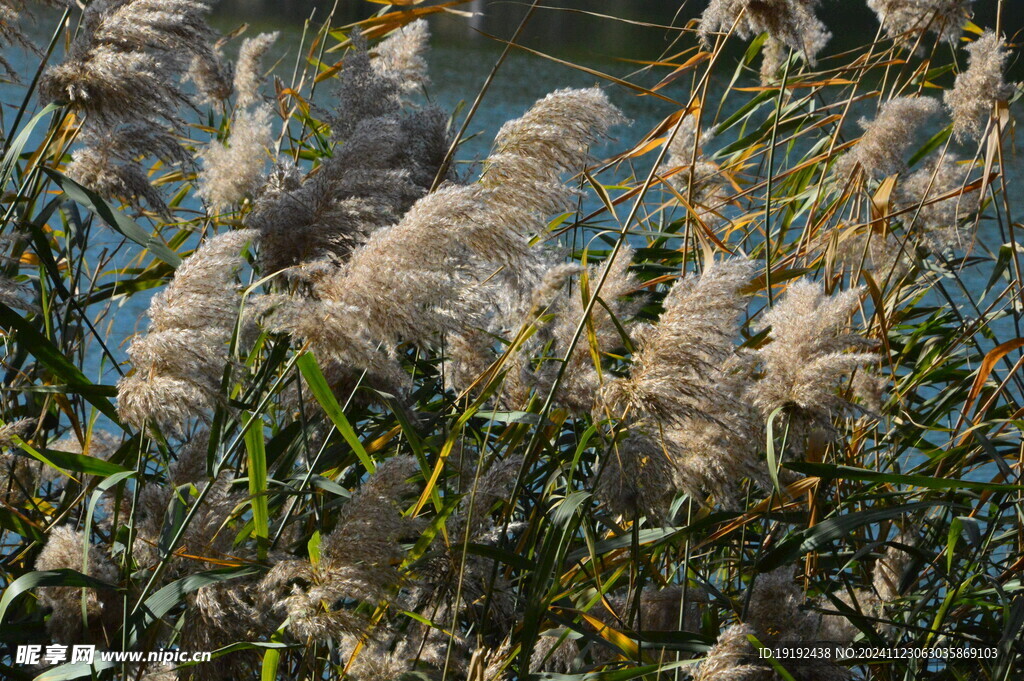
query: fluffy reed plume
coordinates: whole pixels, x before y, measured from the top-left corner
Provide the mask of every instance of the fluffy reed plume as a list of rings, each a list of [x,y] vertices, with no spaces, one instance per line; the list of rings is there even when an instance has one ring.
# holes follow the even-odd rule
[[[693,681],[767,681],[774,676],[772,668],[758,658],[757,652],[747,637],[756,634],[752,627],[742,624],[735,624],[722,631],[715,644],[704,659],[697,666],[693,676]]]
[[[477,471],[479,453],[472,443],[464,441],[456,446],[462,463],[455,488],[462,493],[458,506],[448,519],[443,535],[439,535],[425,556],[413,566],[411,578],[404,584],[409,588],[398,596],[403,609],[429,614],[434,626],[416,622],[400,624],[384,620],[374,628],[370,637],[346,635],[340,646],[345,658],[353,658],[348,672],[361,681],[388,681],[407,672],[439,670],[445,667],[458,678],[474,678],[479,661],[475,653],[466,665],[473,648],[457,627],[438,628],[438,624],[464,621],[480,627],[491,626],[503,631],[514,626],[517,611],[512,587],[500,572],[496,573],[493,559],[464,551],[465,544],[494,546],[504,533],[518,533],[518,523],[503,528],[496,525],[492,512],[495,505],[508,497],[522,463],[519,457],[493,461]],[[356,652],[356,643],[363,647]]]
[[[311,641],[339,640],[346,636],[365,634],[371,624],[365,617],[346,605],[352,601],[376,604],[386,599],[393,588],[401,583],[402,575],[397,566],[403,555],[399,541],[415,531],[416,521],[402,515],[398,502],[412,489],[407,480],[419,468],[413,457],[396,457],[385,462],[367,480],[342,509],[335,528],[322,539],[319,558],[308,560],[288,560],[277,563],[261,582],[260,589],[267,597],[276,598],[275,609],[288,616],[288,629],[297,639]],[[290,593],[284,588],[291,583]]]
[[[234,484],[230,472],[224,471],[212,480],[207,474],[208,432],[202,431],[178,447],[175,459],[166,470],[166,483],[144,485],[134,509],[125,502],[121,517],[131,517],[137,534],[131,554],[139,570],[152,571],[162,562],[164,566],[158,585],[162,586],[197,573],[233,564],[255,563],[259,557],[251,544],[236,544],[240,516],[248,495],[242,488]],[[184,597],[190,624],[181,630],[177,643],[182,649],[213,650],[241,640],[252,640],[267,636],[279,625],[269,604],[258,589],[259,577],[249,576],[202,586]],[[216,658],[209,663],[181,670],[182,678],[203,681],[240,677],[251,674],[260,659],[251,653],[240,652]],[[205,496],[181,537],[175,553],[169,555],[159,548],[170,529],[164,525],[173,504],[200,503],[196,494],[205,491]],[[292,531],[286,530],[282,537],[282,545],[292,542]],[[268,559],[273,562],[284,558],[280,552],[271,551]]]
[[[12,308],[20,309],[27,312],[36,312],[39,308],[33,303],[29,301],[33,293],[32,289],[25,285],[19,283],[8,277],[0,275],[0,303]]]
[[[208,3],[201,0],[102,0],[88,4],[83,14],[81,28],[63,63],[48,68],[40,80],[39,87],[43,97],[62,102],[92,118],[108,121],[153,120],[159,118],[169,122],[178,122],[177,107],[188,100],[177,81],[185,72],[193,55],[207,55],[212,53],[208,41],[212,34],[204,18],[209,9]]]
[[[598,495],[619,513],[639,511],[664,520],[676,492],[681,489],[700,502],[708,491],[727,504],[740,480],[757,474],[750,455],[757,450],[749,410],[743,402],[746,374],[733,354],[739,316],[747,305],[742,291],[753,275],[753,265],[747,260],[712,262],[701,276],[680,280],[664,299],[664,311],[655,326],[641,327],[634,332],[636,343],[630,376],[609,381],[602,392],[602,399],[611,416],[631,422],[630,435],[610,453],[598,480]]]
[[[820,609],[820,622],[816,632],[817,640],[838,643],[848,643],[856,639],[860,632],[858,626],[845,614],[845,610],[838,612],[834,602],[827,596],[823,595],[814,605]],[[852,594],[841,584],[832,597],[857,614],[866,617],[874,617],[880,614],[878,598],[864,589],[854,589]]]
[[[358,36],[353,39],[353,47],[346,54],[342,69],[339,74],[336,93],[339,103],[328,118],[333,138],[342,142],[351,137],[361,122],[392,116],[401,109],[400,95],[400,84],[389,73],[374,68],[365,40]]]
[[[259,94],[261,58],[272,45],[278,36],[277,32],[246,39],[243,43],[235,73],[234,90],[237,94],[236,108],[229,137],[222,143],[215,139],[199,154],[203,168],[199,175],[199,195],[206,199],[215,211],[222,211],[239,202],[252,193],[261,182],[268,149],[272,142],[271,124],[272,110],[269,104],[260,101]]]
[[[633,318],[643,304],[642,297],[634,295],[640,281],[628,271],[634,251],[624,247],[615,260],[589,267],[586,287],[576,286],[570,291],[564,286],[552,303],[544,309],[542,301],[550,294],[548,290],[553,282],[551,277],[546,276],[531,296],[536,308],[554,316],[551,322],[542,324],[527,346],[515,357],[506,389],[508,402],[517,406],[525,404],[529,391],[533,390],[544,399],[554,385],[573,336],[584,315],[587,300],[604,273],[608,273],[599,295],[601,301],[592,310],[584,332],[569,355],[555,394],[556,403],[582,415],[592,411],[603,380],[601,370],[603,355],[625,345],[622,332],[631,328]],[[549,273],[559,278],[570,271],[563,266],[556,266]],[[538,366],[533,356],[539,352],[542,358]]]
[[[830,247],[835,239],[834,253],[836,261],[856,271],[863,269],[874,272],[878,281],[900,282],[912,270],[916,249],[914,239],[908,239],[903,235],[898,236],[885,224],[874,223],[855,227],[851,229],[839,229],[823,234],[818,243],[821,252]]]
[[[755,352],[763,368],[763,377],[751,389],[751,400],[766,418],[777,409],[785,408],[793,426],[801,425],[812,426],[833,432],[832,420],[841,413],[856,407],[838,392],[840,381],[856,369],[877,359],[877,355],[852,350],[873,346],[871,342],[860,335],[846,332],[851,316],[860,303],[860,290],[853,289],[828,297],[819,284],[803,279],[790,285],[784,298],[765,313],[760,327],[771,329],[771,340]]]
[[[233,549],[234,534],[227,525],[237,509],[245,500],[245,495],[239,490],[233,490],[230,477],[223,475],[209,481],[204,472],[199,479],[187,480],[181,473],[173,468],[168,473],[168,485],[146,484],[140,493],[134,516],[138,533],[133,549],[133,557],[140,568],[152,569],[162,559],[169,561],[162,579],[166,582],[216,566],[217,562],[239,557],[239,550],[245,553],[248,549]],[[175,489],[191,482],[199,490],[211,486],[200,508],[182,536],[179,551],[184,558],[163,556],[158,548],[168,507],[176,494]],[[202,457],[201,465],[205,470],[205,447],[186,447],[183,451],[186,456]],[[188,499],[189,493],[187,489],[180,492],[183,498]],[[224,627],[237,623],[225,621]],[[204,558],[212,559],[213,563],[207,563]]]
[[[24,36],[18,25],[19,17],[16,4],[8,0],[4,0],[0,5],[0,40],[4,46],[24,41]],[[17,77],[16,72],[7,59],[0,55],[0,66],[6,73],[7,77],[13,79]]]
[[[13,448],[15,445],[14,436],[23,439],[33,430],[36,424],[36,419],[19,419],[19,420],[0,426],[0,448]]]
[[[318,283],[317,289],[323,298],[346,307],[360,317],[360,327],[367,329],[369,336],[393,348],[404,341],[429,342],[447,331],[458,331],[466,321],[465,313],[478,318],[483,302],[472,287],[491,273],[487,261],[479,257],[489,250],[496,257],[503,256],[514,264],[525,255],[526,241],[498,216],[489,214],[477,187],[448,185],[418,201],[397,225],[378,230],[354,253],[344,269]]]
[[[221,50],[224,38],[216,42],[210,58],[205,58],[194,56],[188,69],[188,77],[195,85],[200,98],[200,102],[204,104],[211,104],[224,101],[231,97],[234,91],[233,78],[233,65],[223,57]]]
[[[816,613],[802,608],[806,599],[793,580],[793,568],[781,568],[772,572],[760,575],[755,580],[749,600],[750,605],[745,623],[733,625],[722,631],[717,642],[697,668],[693,681],[717,681],[726,679],[740,681],[768,681],[779,678],[771,665],[759,656],[747,637],[753,635],[764,645],[812,643],[821,641],[848,644],[857,630],[848,626],[842,629],[835,629],[833,623],[827,623]],[[846,681],[851,678],[850,672],[826,659],[782,660],[787,673],[799,681]]]
[[[240,289],[234,277],[243,262],[241,252],[254,235],[250,229],[225,233],[208,240],[180,265],[168,287],[153,298],[149,308],[150,328],[146,335],[134,339],[129,349],[129,357],[135,371],[120,380],[118,386],[118,411],[125,421],[141,428],[148,424],[179,431],[191,417],[206,418],[206,412],[218,403],[221,379],[228,357],[227,343],[231,339],[238,313]]]
[[[248,494],[233,482],[231,472],[223,471],[213,480],[207,474],[208,431],[202,431],[179,447],[174,462],[166,469],[166,483],[144,485],[134,509],[124,508],[125,518],[130,511],[137,533],[132,555],[139,570],[153,570],[161,562],[165,565],[158,585],[165,585],[183,578],[228,564],[241,565],[255,563],[259,558],[253,545],[236,543],[242,513]],[[200,587],[184,597],[190,623],[180,631],[178,642],[182,649],[213,650],[241,640],[253,640],[268,636],[280,624],[273,611],[272,604],[259,589],[259,576],[248,576]],[[215,681],[225,678],[245,677],[258,667],[259,657],[243,651],[217,658],[209,663],[181,670],[182,678],[197,681]],[[205,496],[181,537],[174,554],[168,555],[158,547],[170,529],[164,525],[172,503],[200,503],[196,494],[205,491]],[[293,542],[292,527],[281,536],[282,546]],[[272,563],[285,558],[283,552],[271,551],[267,559]]]
[[[0,426],[0,499],[12,505],[20,501],[27,495],[31,493],[31,466],[30,461],[24,457],[2,451],[16,448],[15,436],[23,440],[29,436],[36,426],[36,419],[21,419]]]
[[[560,174],[585,162],[589,145],[622,117],[597,89],[558,91],[539,101],[523,118],[503,126],[479,183],[465,186],[447,185],[417,201],[397,224],[377,230],[341,265],[313,282],[314,298],[281,297],[270,324],[311,342],[326,356],[370,372],[397,376],[395,360],[387,354],[403,343],[433,344],[445,333],[459,333],[482,324],[493,300],[528,297],[532,282],[527,236],[541,230],[545,216],[567,207],[572,190],[559,182]]]
[[[139,681],[178,681],[178,673],[175,666],[170,663],[166,664],[156,665],[149,666],[144,673],[137,677]]]
[[[859,124],[865,132],[856,145],[836,163],[837,175],[843,179],[852,175],[859,167],[866,176],[878,179],[905,170],[904,155],[914,140],[917,129],[940,110],[937,100],[927,97],[899,97],[890,100],[883,105],[877,117],[872,120],[860,119]]]
[[[902,546],[913,546],[916,542],[916,537],[899,533],[874,564],[871,587],[866,588],[842,589],[835,597],[848,608],[868,618],[882,621],[891,613],[892,605],[903,593],[901,587],[914,557]],[[861,631],[846,615],[837,612],[834,603],[826,597],[822,597],[817,604],[821,611],[818,638],[824,641],[851,642]],[[883,636],[890,634],[893,629],[892,623],[880,621],[871,624]]]
[[[752,587],[747,614],[744,624],[746,633],[753,633],[761,643],[768,645],[784,643],[793,644],[831,640],[827,636],[838,631],[830,625],[823,625],[821,614],[803,608],[806,599],[801,589],[794,583],[794,567],[784,567],[757,576]],[[846,681],[851,678],[850,670],[834,665],[829,659],[807,659],[785,663],[787,670],[794,678],[803,681]],[[844,637],[833,642],[847,644],[851,639],[847,637],[856,630],[848,629],[841,632]],[[708,654],[708,659],[718,660],[714,649]],[[755,676],[751,678],[777,678],[769,671],[766,676]],[[772,669],[761,660],[753,664],[765,665],[766,671]],[[722,671],[729,669],[727,663]]]
[[[460,394],[472,388],[483,388],[477,382],[493,364],[496,358],[493,335],[482,329],[470,328],[458,333],[451,334],[445,339],[445,361],[443,367],[443,376],[446,388]],[[519,398],[525,396],[526,390],[515,389],[509,402],[520,402]],[[501,394],[507,398],[512,380],[506,379]],[[520,381],[524,386],[526,381]]]
[[[310,342],[323,358],[367,372],[400,390],[407,389],[409,380],[389,346],[379,350],[393,329],[412,327],[415,334],[415,315],[419,314],[418,298],[433,295],[439,301],[456,287],[437,276],[437,284],[427,285],[427,274],[418,271],[417,286],[403,287],[393,280],[388,288],[379,287],[387,277],[396,280],[409,276],[410,272],[401,270],[402,257],[416,257],[399,250],[392,258],[387,240],[380,237],[411,223],[413,229],[404,229],[412,246],[419,245],[418,255],[422,255],[428,244],[411,236],[410,231],[427,239],[434,224],[429,214],[421,221],[416,221],[429,211],[432,203],[441,203],[448,197],[448,192],[443,190],[428,197],[411,211],[399,226],[382,229],[358,252],[384,256],[383,266],[376,274],[365,271],[374,269],[368,256],[363,264],[354,259],[364,280],[351,282],[361,288],[352,295],[345,291],[351,280],[344,276],[350,271],[348,267],[314,281],[315,297],[287,294],[271,296],[263,301],[270,313],[266,322],[271,329],[286,332],[299,339]],[[426,306],[423,313],[439,316],[440,312]],[[393,320],[387,316],[394,311],[405,314]],[[438,263],[439,268],[452,263]],[[409,303],[403,311],[401,303]]]
[[[762,33],[768,33],[770,42],[783,44],[796,52],[801,52],[807,62],[814,65],[818,54],[831,38],[831,34],[815,14],[815,9],[821,0],[712,0],[701,16],[699,28],[700,35],[706,45],[710,44],[712,33],[732,31],[745,40]]]
[[[12,278],[3,274],[3,269],[9,267],[12,274],[17,272],[20,259],[15,254],[21,252],[17,250],[24,237],[15,231],[14,233],[0,234],[0,303],[18,309],[28,312],[37,312],[38,308],[31,300],[35,292],[29,287],[16,281]]]
[[[903,547],[913,548],[918,542],[918,537],[912,534],[900,532],[892,541],[876,562],[873,572],[872,586],[877,597],[883,604],[888,603],[900,597],[903,592],[903,583],[913,559],[913,555]]]
[[[73,434],[69,434],[57,442],[53,444],[51,448],[61,451],[87,455],[94,458],[107,459],[116,452],[122,443],[122,438],[104,430],[96,429],[87,435],[85,443],[81,441]]]
[[[552,308],[559,304],[565,288],[572,278],[585,270],[575,263],[563,263],[550,266],[530,293],[528,309],[525,304],[525,296],[512,296],[520,300],[507,300],[508,308],[503,313],[492,316],[485,328],[470,328],[446,336],[444,374],[446,386],[459,394],[470,388],[494,363],[498,357],[493,337],[517,332],[516,324],[534,324]],[[535,368],[531,363],[531,351],[548,343],[550,326],[539,322],[537,331],[512,358],[510,369],[503,382],[500,397],[506,404],[519,406],[526,403],[535,384]]]
[[[698,121],[696,116],[688,115],[681,124],[668,150],[667,158],[660,172],[671,185],[675,195],[688,204],[688,208],[703,222],[710,223],[717,220],[728,197],[726,182],[718,165],[703,155],[702,148],[713,136],[709,131],[698,135]]]
[[[75,587],[44,587],[37,591],[41,604],[51,610],[46,629],[55,641],[67,644],[77,644],[87,640],[103,640],[102,634],[104,619],[119,616],[113,610],[117,602],[107,602],[105,594],[92,588],[88,588],[85,605],[85,622],[83,622],[82,589]],[[89,544],[83,533],[76,531],[70,526],[51,528],[46,544],[35,561],[35,569],[41,571],[68,569],[84,573],[100,581],[115,585],[119,578],[117,570],[98,548]],[[86,570],[82,570],[84,545],[89,545]]]
[[[858,399],[861,406],[871,415],[877,417],[882,414],[885,401],[885,394],[891,382],[888,377],[865,370],[860,370],[855,374],[852,384],[853,395]]]
[[[297,171],[284,170],[272,175],[256,201],[255,210],[246,223],[261,232],[261,269],[267,274],[293,266],[318,260],[342,261],[375,230],[394,223],[430,188],[448,147],[447,120],[440,110],[433,107],[404,111],[399,97],[400,87],[394,72],[374,69],[373,61],[361,44],[347,54],[340,78],[337,109],[328,116],[334,144],[331,157],[303,178]]]
[[[795,567],[789,566],[758,575],[754,581],[745,623],[751,626],[762,635],[769,635],[773,640],[784,641],[815,640],[820,618],[813,611],[800,609],[806,600],[803,592],[794,581]]]
[[[609,613],[607,618],[636,631],[666,632],[683,630],[688,631],[696,631],[700,630],[701,611],[708,603],[707,593],[698,587],[687,588],[685,610],[683,606],[683,590],[680,585],[674,584],[663,588],[648,586],[628,597],[615,596],[609,599],[615,614]]]
[[[956,156],[947,154],[941,158],[937,158],[909,176],[898,187],[898,205],[905,210],[904,221],[912,226],[911,233],[921,238],[925,246],[934,251],[942,251],[948,248],[963,248],[971,236],[960,228],[965,218],[971,214],[977,206],[977,198],[972,196],[973,192],[964,192],[970,170],[969,166],[961,164]]]
[[[1008,98],[1013,94],[1014,86],[1005,82],[1004,73],[1009,55],[1004,41],[995,32],[987,31],[967,47],[969,67],[957,75],[953,88],[944,92],[944,101],[953,121],[953,131],[957,141],[978,140],[983,133],[994,103]]]
[[[12,231],[6,233],[0,234],[0,266],[5,267],[18,265],[20,262],[20,252],[19,248],[26,240],[25,235],[17,231]]]
[[[240,107],[249,107],[261,102],[260,89],[264,81],[264,77],[262,69],[263,59],[279,37],[279,31],[270,33],[262,33],[255,37],[244,40],[240,48],[233,81],[233,88],[237,98],[236,105]]]
[[[483,331],[474,328],[452,329],[449,356],[454,386],[464,389],[494,358],[488,335],[514,331],[523,323],[533,324],[539,314],[554,314],[555,322],[541,327],[514,359],[503,389],[506,402],[522,405],[532,389],[546,394],[559,370],[559,363],[547,360],[534,369],[532,353],[546,347],[546,357],[564,356],[585,308],[580,292],[566,293],[565,285],[578,271],[577,266],[560,263],[540,249],[526,250],[526,236],[541,232],[547,216],[570,209],[574,191],[561,181],[561,174],[584,167],[589,160],[589,146],[603,138],[609,128],[626,120],[597,88],[557,91],[538,101],[523,117],[505,123],[495,139],[494,151],[485,161],[480,183],[472,190],[487,221],[495,223],[492,245],[476,237],[475,258],[485,258],[481,272],[490,281],[491,297],[500,310],[476,321],[483,325]],[[632,252],[626,251],[612,264],[600,296],[608,307],[597,306],[588,321],[597,344],[593,349],[585,336],[575,346],[556,396],[561,404],[577,411],[590,411],[599,380],[592,349],[598,353],[620,346],[622,340],[614,320],[625,323],[637,310],[639,301],[625,297],[634,291],[637,281],[627,272]],[[590,268],[589,279],[593,286],[603,275],[604,269]]]
[[[438,673],[448,662],[448,673],[457,678],[463,678],[467,670],[466,662],[470,649],[465,637],[456,632],[450,632],[418,623],[407,628],[399,628],[390,623],[380,623],[375,626],[370,637],[351,635],[346,635],[339,645],[342,659],[348,660],[348,674],[360,681],[390,681],[410,673]]]
[[[594,481],[594,493],[608,508],[613,514],[628,518],[643,515],[668,522],[668,512],[677,493],[674,461],[658,431],[647,424],[633,425],[626,437],[606,454],[604,464]]]
[[[580,653],[579,644],[572,638],[565,638],[560,641],[561,631],[553,631],[545,635],[542,635],[535,643],[531,658],[530,668],[532,673],[551,672],[559,674],[565,674],[573,670],[576,660]]]
[[[274,617],[269,603],[265,602],[257,590],[258,582],[256,578],[251,577],[203,587],[185,600],[191,617],[180,638],[182,649],[200,650],[221,648],[241,640],[256,640],[269,636],[279,624]],[[240,651],[182,671],[182,678],[191,681],[216,681],[227,678],[247,678],[254,674],[260,665],[260,658],[252,651]],[[196,566],[201,571],[216,565],[201,564]],[[255,556],[249,556],[248,560],[254,561]]]
[[[373,642],[363,645],[357,650],[358,638],[353,638],[352,650],[344,649],[340,658],[351,661],[347,666],[347,675],[360,681],[389,681],[399,678],[410,670],[410,658],[415,658],[415,651],[409,651],[407,645],[400,644],[397,650],[391,651]]]
[[[501,628],[514,626],[515,612],[515,597],[505,576],[494,574],[494,561],[487,557],[464,553],[465,544],[495,546],[502,533],[502,527],[495,522],[491,509],[510,496],[523,462],[520,456],[484,464],[478,477],[475,461],[459,472],[460,486],[464,494],[456,510],[446,524],[447,537],[451,538],[416,566],[417,586],[412,590],[409,600],[421,610],[434,613],[434,621],[447,622],[458,616],[483,624],[482,617],[486,606],[489,622]],[[514,534],[516,527],[512,526],[506,530]]]
[[[39,82],[39,93],[44,99],[64,102],[84,119],[81,147],[68,171],[74,178],[108,196],[115,196],[137,204],[140,198],[160,209],[164,206],[157,192],[151,188],[139,161],[140,156],[153,156],[170,163],[184,160],[174,133],[183,129],[179,108],[190,103],[180,84],[194,58],[207,62],[217,61],[209,42],[212,32],[204,21],[209,4],[200,0],[100,0],[89,4],[83,12],[81,27],[62,64],[47,68]]]
[[[708,378],[709,384],[716,385],[719,397],[708,404],[707,417],[685,417],[678,426],[669,428],[659,433],[673,455],[675,485],[697,502],[703,502],[707,494],[711,494],[714,500],[726,508],[737,508],[740,482],[745,478],[749,478],[768,490],[771,484],[760,455],[763,442],[763,425],[745,392],[749,390],[750,383],[747,357],[727,363],[724,369],[711,372]]]
[[[560,180],[565,172],[578,172],[591,160],[589,147],[605,138],[610,127],[627,122],[620,111],[609,102],[606,95],[599,88],[558,90],[537,101],[522,117],[506,122],[498,132],[491,155],[485,160],[480,185],[489,190],[486,199],[489,209],[508,211],[508,221],[526,232],[554,213],[570,209],[574,191]]]
[[[929,31],[940,39],[953,41],[960,35],[962,26],[970,14],[970,6],[973,0],[868,0],[867,4],[875,13],[887,35],[893,38],[912,32],[920,32]]]
[[[429,43],[430,35],[427,21],[420,19],[398,29],[373,49],[376,57],[372,62],[374,70],[397,83],[403,92],[415,91],[429,84],[426,62],[423,57]]]
[[[203,430],[193,436],[179,449],[173,462],[169,465],[167,473],[168,481],[176,487],[186,484],[194,484],[199,488],[201,482],[205,482],[208,477],[208,466],[207,461],[209,442],[209,431]]]
[[[790,52],[786,44],[769,35],[762,48],[762,62],[759,70],[761,84],[767,86],[772,84],[776,79],[780,71],[786,63],[789,57]]]
[[[146,122],[133,122],[113,126],[86,124],[81,130],[77,139],[81,146],[73,153],[71,162],[66,169],[66,174],[74,180],[106,197],[116,198],[138,207],[141,199],[157,210],[165,211],[166,207],[158,189],[151,184],[148,172],[139,158],[152,156],[169,163],[183,163],[189,160],[188,154],[175,137],[162,128]]]
[[[271,128],[271,112],[269,107],[262,106],[236,112],[231,131],[225,145],[215,139],[201,152],[200,159],[203,167],[199,176],[200,187],[197,193],[208,201],[215,212],[223,211],[243,200],[260,183],[267,154],[266,149],[272,143]]]
[[[158,584],[162,586],[197,573],[231,564],[254,563],[258,556],[251,544],[236,545],[237,519],[247,495],[232,483],[231,474],[224,472],[211,481],[206,474],[207,433],[203,432],[180,448],[176,460],[167,470],[167,484],[147,484],[140,490],[137,506],[123,508],[124,517],[131,517],[137,533],[131,554],[138,568],[150,572],[163,562],[164,568]],[[269,635],[279,625],[258,587],[258,577],[244,577],[201,587],[184,597],[190,623],[179,634],[178,644],[184,649],[213,650],[241,640],[252,640]],[[243,676],[252,672],[259,659],[250,653],[241,652],[217,658],[209,663],[182,670],[182,678],[197,681],[208,681]],[[173,504],[199,504],[191,485],[200,493],[207,487],[206,495],[181,537],[175,553],[169,555],[159,547],[170,529],[164,524]],[[271,552],[270,561],[283,558],[278,552]]]
[[[609,647],[595,644],[608,630],[654,632],[700,631],[701,609],[708,607],[707,595],[700,589],[692,586],[688,591],[685,614],[680,625],[682,607],[682,591],[678,584],[661,589],[653,586],[644,587],[638,594],[634,592],[627,596],[610,596],[598,603],[587,612],[588,618],[580,623],[584,628],[593,632],[590,643],[571,635],[559,642],[563,630],[550,630],[537,641],[531,660],[531,670],[560,673],[578,672],[583,660],[589,662],[588,667],[613,664],[622,657]],[[653,640],[643,642],[643,651],[655,658],[665,658],[672,653]]]
[[[610,381],[605,389],[604,400],[616,417],[652,418],[664,424],[679,423],[682,418],[706,415],[707,402],[714,397],[715,387],[706,381],[707,374],[732,355],[739,317],[747,305],[741,292],[753,276],[753,264],[745,259],[711,263],[700,276],[682,279],[670,290],[663,303],[664,311],[655,325],[637,329],[634,334],[636,345],[629,377]]]

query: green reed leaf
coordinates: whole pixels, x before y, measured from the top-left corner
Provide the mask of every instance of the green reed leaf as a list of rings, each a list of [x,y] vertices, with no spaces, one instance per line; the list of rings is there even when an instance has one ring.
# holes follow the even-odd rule
[[[182,260],[157,234],[147,232],[124,213],[114,209],[98,194],[51,168],[43,168],[49,177],[63,190],[68,197],[84,206],[100,217],[113,229],[127,238],[150,251],[155,257],[176,268]]]
[[[374,472],[376,467],[371,458],[362,444],[333,394],[313,354],[307,351],[296,360],[296,364],[305,378],[315,397],[368,472]]]

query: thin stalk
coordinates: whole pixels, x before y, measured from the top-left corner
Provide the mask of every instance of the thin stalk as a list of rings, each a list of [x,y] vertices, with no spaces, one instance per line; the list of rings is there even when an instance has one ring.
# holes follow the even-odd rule
[[[771,135],[769,150],[764,214],[765,252],[765,276],[767,299],[767,303],[770,308],[773,303],[773,290],[771,277],[772,271],[772,257],[773,253],[771,227],[771,203],[773,190],[776,144],[783,103],[791,65],[793,58],[793,52],[791,48],[789,56],[786,62],[782,82],[779,88]]]
[[[529,22],[539,5],[540,0],[533,0],[512,36],[506,44],[479,91],[464,119],[458,131],[454,136],[434,178],[430,191],[436,190],[448,175],[456,151],[461,140],[495,78],[498,71],[505,61],[522,32]]]

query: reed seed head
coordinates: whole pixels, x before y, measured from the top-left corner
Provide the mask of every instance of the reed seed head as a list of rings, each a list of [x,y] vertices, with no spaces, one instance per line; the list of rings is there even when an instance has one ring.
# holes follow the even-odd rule
[[[874,120],[860,119],[859,124],[864,130],[864,134],[853,148],[836,163],[839,178],[849,177],[859,167],[869,177],[878,179],[906,170],[904,155],[914,141],[918,128],[939,112],[940,106],[936,99],[928,97],[897,97],[886,102]]]
[[[969,68],[957,75],[953,88],[945,92],[944,101],[953,121],[953,131],[957,141],[978,140],[985,130],[985,122],[991,113],[995,102],[1009,98],[1014,93],[1014,85],[1005,82],[1004,75],[1009,54],[1004,41],[995,32],[987,31],[967,47]]]
[[[121,417],[140,428],[148,423],[179,431],[190,418],[203,417],[218,401],[221,379],[228,357],[227,344],[234,331],[240,299],[235,274],[243,262],[241,252],[254,235],[249,229],[223,233],[207,241],[179,266],[170,284],[151,301],[148,313],[151,323],[148,334],[135,338],[128,350],[135,371],[118,382],[118,410]]]
[[[767,33],[775,43],[781,43],[802,54],[807,62],[814,66],[818,54],[831,38],[831,34],[815,14],[816,7],[820,4],[820,0],[712,0],[701,16],[699,31],[705,45],[710,45],[712,34],[732,31],[745,40],[762,33]]]
[[[893,38],[929,31],[940,39],[952,41],[959,37],[963,26],[970,14],[970,7],[974,0],[868,0],[867,5],[873,10],[887,35]]]
[[[85,607],[85,622],[83,622],[82,589],[74,587],[45,587],[38,590],[40,602],[51,610],[46,628],[54,640],[68,644],[81,642],[87,638],[88,631],[99,626],[113,603],[106,603],[100,592],[93,588],[88,588]],[[46,544],[35,561],[35,569],[41,571],[68,569],[84,573],[100,581],[115,585],[118,580],[117,570],[98,548],[88,543],[83,534],[68,526],[51,528]],[[84,570],[83,553],[88,544],[87,563]]]
[[[427,51],[430,35],[427,21],[419,19],[394,31],[390,36],[376,46],[373,51],[375,57],[371,62],[373,69],[383,76],[397,83],[401,91],[408,93],[419,89],[429,84],[429,77],[427,73],[427,64],[422,55]]]
[[[835,416],[854,407],[839,391],[839,382],[859,367],[877,360],[877,355],[855,350],[871,347],[872,343],[861,336],[847,332],[850,317],[860,304],[860,291],[856,288],[827,297],[821,286],[803,278],[789,286],[784,298],[763,315],[762,328],[771,328],[771,341],[757,351],[757,356],[763,367],[763,378],[751,387],[753,404],[758,406],[766,418],[780,407],[794,410],[820,427],[829,430]]]

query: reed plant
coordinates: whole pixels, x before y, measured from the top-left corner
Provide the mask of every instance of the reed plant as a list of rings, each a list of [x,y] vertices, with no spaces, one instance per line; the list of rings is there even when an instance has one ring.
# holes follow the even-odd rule
[[[1020,235],[1007,174],[1019,87],[1008,80],[1009,26],[975,26],[969,0],[869,0],[879,32],[854,50],[830,51],[829,7],[815,0],[711,0],[699,18],[646,28],[669,33],[666,50],[623,79],[588,70],[595,87],[555,90],[500,128],[485,159],[466,159],[461,148],[502,64],[519,49],[518,30],[467,110],[444,111],[429,102],[429,19],[460,4],[397,3],[354,25],[307,22],[300,40],[242,31],[219,37],[208,25],[206,0],[91,0],[40,15],[56,24],[49,44],[33,45],[19,27],[29,3],[0,2],[4,50],[34,50],[39,68],[24,73],[0,60],[25,89],[3,124],[0,308],[4,379],[0,402],[1,671],[7,679],[428,679],[586,681],[668,680],[1015,679],[1024,674],[1024,474]],[[17,660],[19,645],[143,653],[137,660]],[[821,644],[891,651],[852,659],[764,657],[759,651]],[[667,114],[652,130],[634,129],[617,105],[634,97]],[[210,661],[149,662],[146,653],[168,649],[212,652]],[[121,332],[144,307],[147,320],[128,338]],[[541,19],[534,1],[520,26]]]

